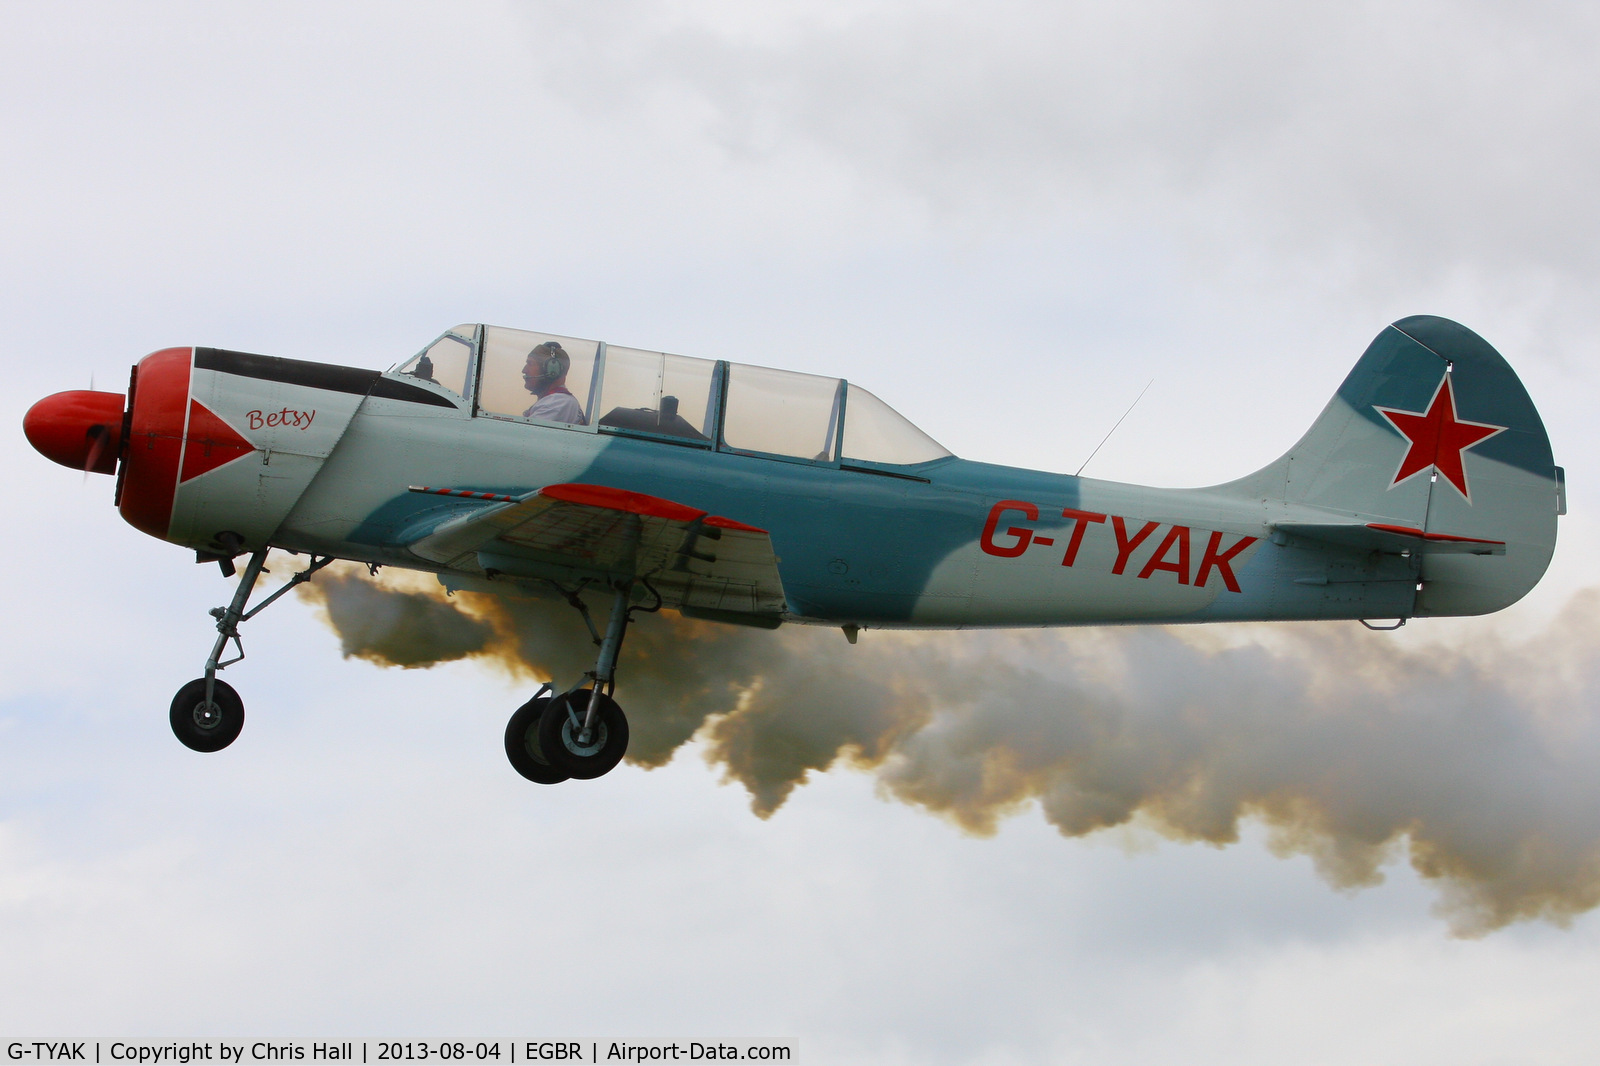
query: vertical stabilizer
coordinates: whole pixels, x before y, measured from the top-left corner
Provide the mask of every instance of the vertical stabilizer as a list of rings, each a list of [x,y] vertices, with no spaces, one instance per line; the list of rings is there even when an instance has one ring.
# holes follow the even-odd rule
[[[1478,335],[1449,319],[1416,315],[1394,323],[1377,336],[1307,434],[1278,462],[1221,490],[1288,505],[1291,518],[1410,530],[1431,539],[1461,538],[1505,544],[1503,554],[1423,553],[1422,583],[1415,614],[1477,614],[1497,610],[1521,598],[1543,575],[1554,549],[1560,486],[1545,428],[1525,388],[1502,356]]]

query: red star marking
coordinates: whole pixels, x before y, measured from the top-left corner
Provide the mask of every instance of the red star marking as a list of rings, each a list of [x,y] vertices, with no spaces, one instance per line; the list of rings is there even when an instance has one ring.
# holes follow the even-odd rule
[[[1433,467],[1471,502],[1462,458],[1466,450],[1503,431],[1506,427],[1457,419],[1451,375],[1446,373],[1425,412],[1410,412],[1373,405],[1395,429],[1408,439],[1409,447],[1394,476],[1390,488],[1421,472]]]

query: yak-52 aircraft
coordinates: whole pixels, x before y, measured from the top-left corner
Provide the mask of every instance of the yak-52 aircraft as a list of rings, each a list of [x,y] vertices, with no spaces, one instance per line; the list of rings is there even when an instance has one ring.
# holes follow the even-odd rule
[[[1377,336],[1305,436],[1278,460],[1241,480],[1197,490],[1156,489],[960,460],[861,386],[843,380],[482,325],[459,325],[387,373],[191,346],[157,351],[135,365],[128,393],[60,392],[32,406],[23,428],[39,452],[68,467],[117,475],[116,504],[129,524],[233,570],[236,556],[249,556],[231,604],[213,610],[219,634],[201,677],[181,687],[170,708],[171,728],[190,749],[216,752],[240,734],[243,702],[216,672],[243,657],[238,625],[335,558],[435,572],[446,587],[566,597],[581,613],[600,649],[593,669],[562,690],[548,684],[510,718],[505,751],[520,774],[542,783],[604,775],[626,752],[628,723],[613,697],[617,653],[633,612],[669,607],[695,618],[769,628],[788,622],[839,626],[852,642],[863,627],[942,628],[1297,619],[1384,619],[1491,613],[1520,599],[1546,572],[1564,503],[1564,479],[1532,401],[1505,359],[1469,329],[1437,317],[1408,317]],[[307,556],[308,566],[267,600],[246,609],[270,547]],[[580,597],[588,591],[613,599],[603,634]]]

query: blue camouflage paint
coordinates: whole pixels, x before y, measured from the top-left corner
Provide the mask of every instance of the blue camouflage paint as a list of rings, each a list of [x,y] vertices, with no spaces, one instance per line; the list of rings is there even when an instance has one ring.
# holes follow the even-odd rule
[[[389,500],[366,516],[345,539],[354,544],[377,546],[409,543],[428,535],[447,522],[491,505],[490,501],[461,500],[407,491]],[[450,487],[507,495],[516,495],[530,491],[530,486],[518,487],[466,485],[455,485]]]
[[[1364,418],[1398,437],[1402,436],[1375,410],[1374,405],[1410,411],[1424,411],[1444,374],[1446,361],[1455,364],[1452,374],[1458,418],[1509,428],[1472,448],[1470,453],[1547,477],[1553,477],[1553,457],[1544,425],[1524,387],[1505,359],[1476,333],[1452,321],[1432,316],[1413,316],[1396,322],[1377,336],[1338,390],[1338,395]]]
[[[899,470],[930,479],[926,482],[838,468],[837,464],[778,459],[691,447],[609,434],[595,461],[573,480],[656,495],[769,530],[791,608],[799,615],[887,623],[908,622],[934,571],[951,553],[976,543],[993,503],[1010,498],[1036,500],[1048,508],[1033,525],[1041,531],[1069,529],[1059,510],[1079,505],[1079,478],[949,458]],[[408,492],[390,499],[366,516],[347,538],[350,542],[379,546],[416,540],[453,518],[484,506]],[[540,488],[541,484],[455,486],[516,496]],[[544,432],[537,427],[519,427],[519,432]]]
[[[1022,493],[1072,507],[1077,499],[1077,479],[947,458],[903,470],[929,479],[929,483],[836,468],[835,464],[784,460],[659,444],[618,435],[577,480],[665,496],[697,508],[769,530],[791,608],[802,616],[887,623],[908,622],[936,567],[953,552],[977,541],[992,502]],[[1066,520],[1040,521],[1041,528],[1066,526]]]

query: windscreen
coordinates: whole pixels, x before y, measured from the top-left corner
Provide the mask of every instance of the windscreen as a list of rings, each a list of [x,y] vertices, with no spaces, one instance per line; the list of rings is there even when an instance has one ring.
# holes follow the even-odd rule
[[[910,465],[950,456],[950,452],[873,394],[852,383],[848,385],[845,415],[843,457],[880,463]]]
[[[442,335],[422,351],[391,371],[435,384],[447,389],[458,396],[465,397],[468,390],[468,382],[477,329],[475,324],[465,324],[453,328]]]

